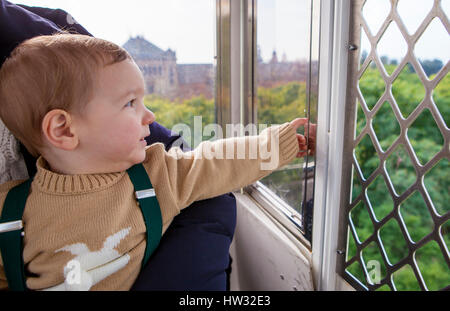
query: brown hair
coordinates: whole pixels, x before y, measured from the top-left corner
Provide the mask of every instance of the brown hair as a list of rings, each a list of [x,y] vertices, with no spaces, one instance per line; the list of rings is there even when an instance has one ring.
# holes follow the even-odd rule
[[[0,117],[15,137],[20,140],[33,156],[38,156],[43,145],[41,124],[46,113],[54,109],[61,109],[73,113],[81,113],[85,106],[93,97],[99,70],[104,67],[128,59],[132,59],[126,50],[111,42],[85,35],[73,34],[63,32],[52,35],[35,37],[25,41],[15,48],[0,70]]]

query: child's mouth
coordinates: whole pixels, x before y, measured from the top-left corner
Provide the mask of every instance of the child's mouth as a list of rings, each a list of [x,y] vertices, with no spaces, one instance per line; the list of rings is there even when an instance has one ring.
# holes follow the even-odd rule
[[[147,134],[147,135],[140,139],[140,143],[141,141],[146,147],[147,143],[145,137],[151,136],[150,135],[150,133]]]

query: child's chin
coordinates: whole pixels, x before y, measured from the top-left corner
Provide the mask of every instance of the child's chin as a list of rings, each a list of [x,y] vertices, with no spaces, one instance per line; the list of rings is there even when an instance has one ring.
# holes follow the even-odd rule
[[[139,154],[140,155],[136,157],[134,163],[135,161],[135,165],[136,164],[142,163],[145,160],[146,156],[145,150],[143,151]]]

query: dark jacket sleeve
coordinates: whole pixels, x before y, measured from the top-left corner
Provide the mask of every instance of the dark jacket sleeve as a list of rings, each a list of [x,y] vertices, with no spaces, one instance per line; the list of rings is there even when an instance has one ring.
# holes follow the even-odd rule
[[[38,7],[27,6],[22,4],[16,4],[26,10],[33,13],[54,23],[58,28],[63,29],[72,33],[76,33],[81,34],[92,36],[87,30],[74,19],[72,15],[61,9],[54,9]]]
[[[47,35],[60,31],[56,24],[19,6],[4,0],[0,0],[0,64],[3,64],[4,60],[8,57],[14,48],[22,42],[30,38],[40,35]]]
[[[159,142],[164,144],[167,151],[172,147],[179,146],[183,151],[187,151],[191,150],[190,146],[183,140],[182,136],[174,132],[173,132],[154,121],[149,127],[150,128],[151,136],[146,137],[147,145],[151,145],[151,144]]]
[[[86,29],[79,24],[66,12],[60,9],[54,9],[35,7],[31,7],[19,4],[15,4],[5,0],[0,0],[0,66],[4,61],[8,57],[14,48],[22,42],[30,38],[41,35],[50,35],[59,32],[63,29],[72,33],[91,35]]]

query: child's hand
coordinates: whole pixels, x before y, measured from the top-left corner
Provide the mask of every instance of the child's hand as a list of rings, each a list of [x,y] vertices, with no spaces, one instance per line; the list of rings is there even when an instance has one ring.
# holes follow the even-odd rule
[[[305,127],[305,132],[309,134],[308,140],[304,135],[296,133],[300,151],[295,157],[303,157],[307,155],[315,155],[316,129],[316,124],[309,123],[309,127]],[[306,118],[297,118],[289,123],[297,130],[299,127],[307,125],[309,120]]]

